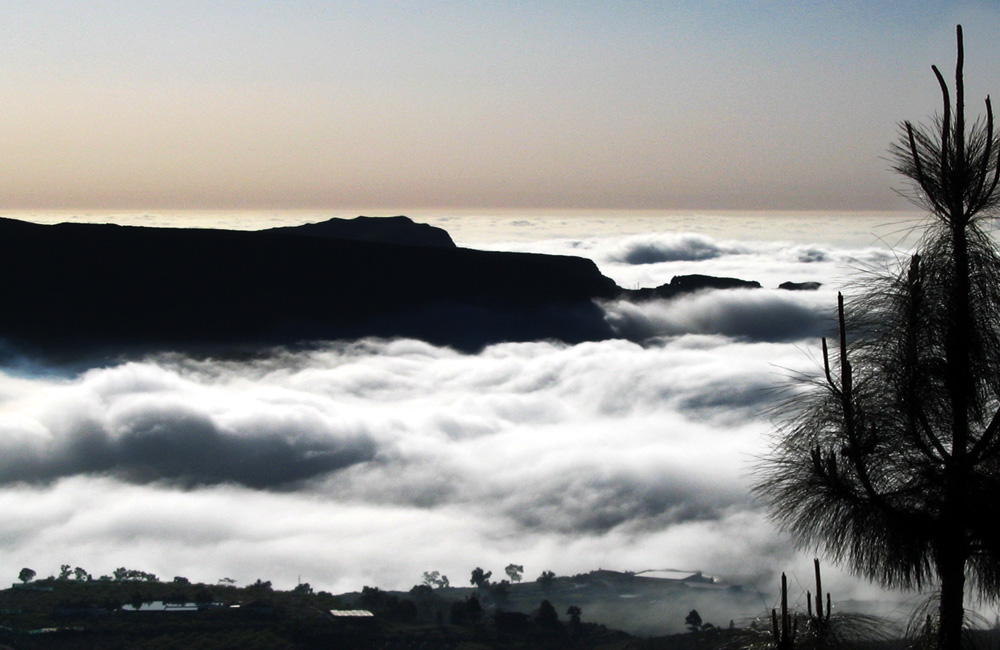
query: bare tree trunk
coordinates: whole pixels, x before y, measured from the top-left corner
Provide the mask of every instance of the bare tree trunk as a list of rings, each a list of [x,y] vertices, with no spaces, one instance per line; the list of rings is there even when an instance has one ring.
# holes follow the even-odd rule
[[[970,268],[967,237],[964,226],[953,225],[952,241],[954,258],[954,289],[949,308],[949,329],[946,340],[946,362],[948,366],[948,388],[950,405],[952,410],[952,450],[956,473],[962,476],[965,471],[969,439],[969,405],[975,398],[972,393],[975,389],[970,366],[971,358],[970,350],[975,328],[972,322],[970,301],[971,293]]]
[[[946,339],[947,389],[951,412],[951,457],[945,463],[944,472],[945,488],[941,530],[935,558],[940,581],[940,590],[938,644],[940,650],[960,650],[964,620],[965,573],[969,552],[965,529],[968,517],[966,492],[969,484],[970,403],[974,401],[970,351],[975,328],[972,321],[970,266],[962,196],[953,197],[951,229],[955,286],[948,309],[949,317]],[[956,187],[964,187],[959,181],[964,174],[963,160],[959,159],[952,173],[957,176],[953,181]],[[958,148],[964,147],[964,132],[956,132],[955,138]],[[961,84],[959,80],[959,109],[955,112],[962,125]]]
[[[940,580],[940,599],[938,639],[939,650],[960,650],[962,643],[962,633],[964,618],[965,565],[967,553],[963,550],[964,541],[950,540],[959,548],[943,548],[938,552],[937,569]],[[943,546],[947,546],[950,542],[944,542]]]

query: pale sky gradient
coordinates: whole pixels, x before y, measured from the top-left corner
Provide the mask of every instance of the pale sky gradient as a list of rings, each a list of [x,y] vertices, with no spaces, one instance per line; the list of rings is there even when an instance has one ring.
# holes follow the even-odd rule
[[[91,208],[427,208],[894,209],[908,205],[892,192],[904,184],[887,169],[886,152],[901,119],[924,120],[939,109],[938,91],[929,67],[934,62],[953,74],[955,23],[965,25],[969,111],[979,112],[986,92],[1000,93],[1000,5],[994,2],[854,1],[499,2],[167,1],[0,1],[0,81],[0,209]]]

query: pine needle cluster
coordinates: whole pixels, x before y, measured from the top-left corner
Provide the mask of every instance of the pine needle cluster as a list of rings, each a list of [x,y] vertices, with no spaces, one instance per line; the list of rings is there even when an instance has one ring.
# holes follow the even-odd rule
[[[772,518],[806,547],[824,549],[831,558],[874,582],[893,588],[940,586],[938,646],[947,650],[959,648],[966,583],[987,600],[1000,598],[1000,540],[995,523],[1000,517],[1000,319],[1000,255],[987,227],[1000,204],[1000,140],[995,136],[991,103],[987,97],[985,118],[965,125],[962,32],[959,26],[954,108],[945,78],[933,67],[942,92],[944,110],[929,127],[903,122],[899,142],[894,146],[895,169],[913,182],[911,198],[928,211],[929,223],[915,253],[899,268],[869,275],[854,285],[854,298],[839,301],[837,345],[823,344],[823,374],[787,399],[780,411],[772,450],[758,467],[757,494],[768,504]]]

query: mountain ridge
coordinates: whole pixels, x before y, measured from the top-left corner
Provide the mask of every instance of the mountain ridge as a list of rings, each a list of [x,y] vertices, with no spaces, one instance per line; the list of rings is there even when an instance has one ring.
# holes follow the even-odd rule
[[[559,340],[570,344],[617,337],[598,302],[615,299],[634,301],[666,299],[701,290],[760,288],[757,282],[701,275],[681,275],[656,288],[625,290],[600,273],[593,260],[571,256],[458,248],[445,230],[398,216],[329,220],[317,223],[252,231],[67,223],[44,225],[0,217],[0,272],[6,280],[1,288],[0,345],[28,355],[59,358],[179,349],[212,353],[341,339],[410,337],[467,351],[506,341]],[[815,289],[819,283],[810,283],[788,288]]]
[[[53,349],[64,353],[109,348],[148,348],[232,345],[287,345],[303,341],[368,336],[410,336],[463,349],[475,349],[497,341],[551,338],[574,342],[613,336],[593,298],[613,298],[619,288],[589,260],[575,257],[489,251],[310,235],[310,227],[257,231],[154,228],[100,224],[42,225],[0,218],[0,271],[7,280],[2,291],[4,306],[0,314],[0,335],[8,344],[43,352]]]

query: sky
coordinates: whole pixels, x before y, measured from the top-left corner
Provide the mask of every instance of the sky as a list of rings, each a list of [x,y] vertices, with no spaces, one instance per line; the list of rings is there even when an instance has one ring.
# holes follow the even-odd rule
[[[5,90],[0,106],[0,209],[306,208],[387,210],[464,208],[881,210],[906,208],[885,157],[901,120],[925,120],[940,107],[930,64],[953,69],[955,24],[965,23],[969,111],[981,111],[981,98],[1000,87],[993,55],[1000,45],[1000,9],[992,2],[954,1],[745,2],[736,0],[656,2],[410,2],[120,1],[0,0],[5,27],[0,38],[0,80]]]
[[[67,562],[101,576],[120,566],[212,583],[223,577],[291,588],[299,579],[335,593],[368,585],[406,589],[436,569],[462,585],[476,565],[499,574],[508,563],[523,564],[529,579],[548,569],[564,575],[596,569],[697,569],[772,595],[781,570],[809,578],[814,549],[796,549],[749,494],[754,459],[767,450],[771,410],[791,372],[817,372],[816,350],[844,275],[897,262],[890,248],[915,222],[885,216],[881,238],[850,220],[739,218],[727,232],[694,227],[721,221],[711,210],[897,210],[910,208],[893,190],[905,187],[884,157],[902,119],[926,120],[940,105],[930,64],[952,69],[955,23],[965,24],[968,106],[1000,87],[1000,9],[987,2],[211,2],[0,2],[5,22],[0,38],[0,210],[304,209],[433,214],[435,210],[686,210],[690,228],[588,229],[567,219],[514,221],[525,236],[481,247],[585,255],[622,286],[656,286],[683,272],[760,280],[764,290],[713,293],[639,305],[615,300],[601,305],[621,339],[570,346],[550,341],[496,345],[472,355],[409,340],[325,342],[305,351],[265,350],[249,359],[192,358],[181,351],[64,367],[42,365],[0,345],[0,579],[29,566],[45,577]],[[832,566],[823,573],[836,601],[883,594]],[[824,282],[819,292],[777,291],[785,280]]]

